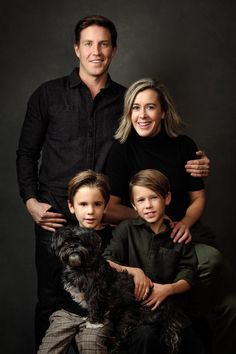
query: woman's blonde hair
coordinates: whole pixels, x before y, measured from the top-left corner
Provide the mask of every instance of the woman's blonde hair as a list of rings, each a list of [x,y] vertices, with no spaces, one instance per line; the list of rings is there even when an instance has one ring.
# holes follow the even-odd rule
[[[131,115],[133,103],[137,94],[145,90],[150,89],[156,92],[161,106],[162,111],[165,113],[164,122],[164,126],[168,136],[172,137],[176,137],[183,132],[184,124],[181,118],[177,112],[173,100],[164,85],[158,81],[151,78],[144,78],[135,82],[130,86],[126,92],[124,102],[124,108],[122,117],[121,117],[119,126],[114,136],[120,143],[124,143],[127,139],[131,132],[132,128]]]

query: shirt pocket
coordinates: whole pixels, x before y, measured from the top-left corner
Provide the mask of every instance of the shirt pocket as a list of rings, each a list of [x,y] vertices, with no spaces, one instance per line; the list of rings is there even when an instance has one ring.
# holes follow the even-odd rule
[[[113,136],[115,132],[119,125],[120,117],[121,119],[122,112],[115,107],[111,105],[112,106],[101,109],[98,109],[95,113],[95,123],[97,126],[97,134],[101,136],[101,131],[104,136],[110,137]]]
[[[64,138],[71,139],[85,135],[86,122],[83,122],[82,116],[79,107],[69,106],[51,106],[48,112],[49,117],[48,134],[51,138],[56,139]]]
[[[162,280],[163,283],[167,283],[172,282],[178,270],[178,265],[179,253],[172,249],[161,247],[160,246],[159,251],[157,257],[157,262],[156,267],[155,267],[158,273],[158,278]]]

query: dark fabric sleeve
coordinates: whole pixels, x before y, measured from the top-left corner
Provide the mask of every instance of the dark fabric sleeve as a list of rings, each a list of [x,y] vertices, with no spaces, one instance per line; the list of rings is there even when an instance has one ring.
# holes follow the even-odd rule
[[[36,197],[38,188],[38,162],[40,157],[40,153],[44,142],[47,125],[46,93],[43,84],[31,97],[29,101],[25,118],[22,128],[18,146],[16,163],[17,167],[17,175],[20,193],[20,195],[23,199],[24,202],[31,197]]]
[[[122,199],[127,197],[127,184],[128,180],[127,169],[128,171],[127,164],[127,158],[126,153],[125,144],[120,144],[119,142],[115,142],[112,147],[110,151],[105,165],[104,172],[108,177],[111,189],[111,195],[119,197]]]
[[[190,138],[186,136],[182,136],[180,137],[181,141],[180,147],[181,151],[181,156],[183,164],[184,165],[186,164],[188,160],[193,160],[198,159],[198,156],[196,155],[196,151],[198,151],[198,148],[194,141]],[[189,191],[195,191],[199,190],[204,189],[204,183],[202,178],[194,177],[193,177],[188,173],[186,171],[185,176],[185,180],[186,190]]]
[[[112,234],[112,238],[109,245],[108,246],[105,250],[103,254],[106,259],[122,265],[128,265],[128,231],[126,227],[126,223],[125,221],[123,222],[113,229]]]
[[[176,282],[179,280],[183,279],[187,281],[191,286],[193,286],[196,280],[196,274],[198,261],[197,258],[194,248],[192,244],[181,244],[180,247],[182,247],[182,252],[181,256],[179,260],[177,273],[175,277],[174,282]]]

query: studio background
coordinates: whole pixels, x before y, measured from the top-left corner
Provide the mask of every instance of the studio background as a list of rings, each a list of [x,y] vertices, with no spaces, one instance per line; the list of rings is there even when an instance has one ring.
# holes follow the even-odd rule
[[[1,198],[0,211],[1,219],[0,254],[1,283],[0,324],[1,352],[8,354],[33,354],[33,327],[34,307],[36,299],[36,275],[34,265],[34,238],[33,223],[18,195],[15,166],[15,153],[28,99],[32,92],[44,81],[69,74],[77,63],[73,50],[74,27],[79,18],[89,14],[101,14],[110,18],[116,24],[118,32],[118,52],[110,68],[112,78],[125,86],[142,77],[153,77],[159,79],[166,84],[175,100],[179,112],[188,125],[186,133],[196,141],[199,147],[206,151],[211,160],[211,173],[206,182],[208,204],[204,216],[205,221],[214,231],[223,252],[236,269],[235,185],[236,175],[235,158],[236,146],[235,131],[236,125],[235,74],[236,34],[234,1],[208,0],[159,0],[147,1],[107,0],[101,1],[93,0],[40,0],[2,0],[0,18],[1,53],[0,57],[1,69],[0,91],[1,97],[0,114]]]

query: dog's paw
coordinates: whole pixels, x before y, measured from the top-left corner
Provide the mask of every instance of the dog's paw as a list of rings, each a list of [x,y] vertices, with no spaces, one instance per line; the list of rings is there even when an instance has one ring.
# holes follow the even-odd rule
[[[92,323],[88,321],[86,321],[86,328],[99,328],[104,326],[104,324],[100,323]]]

